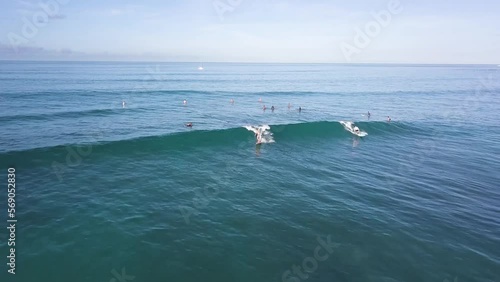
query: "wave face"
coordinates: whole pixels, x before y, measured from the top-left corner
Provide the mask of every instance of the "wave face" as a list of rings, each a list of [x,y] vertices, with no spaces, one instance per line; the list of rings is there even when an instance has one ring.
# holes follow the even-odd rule
[[[332,122],[328,121],[321,121],[319,122],[302,123],[283,125],[277,125],[272,127],[272,131],[276,132],[276,136],[281,138],[284,140],[288,139],[320,137],[332,137],[336,138],[352,135],[337,121]],[[354,123],[363,131],[367,131],[370,135],[395,134],[413,134],[424,131],[426,129],[411,124],[399,122],[400,123],[389,123],[381,121],[376,121],[374,122],[358,122]]]
[[[92,154],[103,154],[111,156],[132,154],[152,154],[169,151],[180,151],[198,149],[205,147],[223,147],[232,148],[252,146],[255,141],[254,128],[263,128],[264,136],[264,143],[277,143],[276,146],[280,146],[294,142],[315,142],[310,139],[334,140],[339,139],[345,139],[352,136],[338,121],[321,121],[301,123],[264,126],[249,126],[215,130],[194,130],[186,132],[136,138],[113,141],[103,141],[91,143],[73,144],[45,147],[19,151],[5,152],[0,155],[17,160],[31,160],[28,162],[42,162],[46,159],[51,160],[55,156],[68,154],[68,149],[77,148],[82,151],[92,150]],[[425,134],[426,129],[415,125],[398,122],[389,123],[385,122],[357,122],[356,124],[361,130],[369,132],[370,136],[364,138],[385,138],[382,136],[417,134]]]

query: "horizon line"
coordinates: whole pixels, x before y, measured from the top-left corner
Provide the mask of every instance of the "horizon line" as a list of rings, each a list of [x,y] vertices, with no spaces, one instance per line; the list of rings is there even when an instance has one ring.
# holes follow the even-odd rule
[[[403,63],[389,62],[322,62],[247,62],[231,61],[227,62],[221,61],[202,62],[194,61],[155,61],[147,60],[143,61],[139,60],[42,60],[38,60],[32,59],[28,60],[20,59],[0,59],[0,62],[55,62],[62,63],[60,62],[75,63],[179,63],[188,64],[186,63],[195,64],[285,64],[296,64],[311,65],[315,64],[322,65],[411,65],[434,66],[443,66],[447,65],[454,66],[500,66],[500,64],[492,63],[415,63],[407,62]]]

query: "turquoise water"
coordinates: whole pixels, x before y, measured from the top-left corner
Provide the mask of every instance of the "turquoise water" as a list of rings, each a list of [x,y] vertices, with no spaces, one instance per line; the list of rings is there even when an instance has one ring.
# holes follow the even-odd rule
[[[316,281],[500,281],[500,145],[500,67],[492,66],[241,64],[204,64],[205,71],[198,71],[196,63],[150,63],[0,62],[0,173],[7,184],[7,167],[16,168],[16,275],[7,274],[8,230],[0,232],[0,249],[3,265],[0,281]],[[254,134],[242,126],[269,125],[275,142],[256,146]],[[352,121],[369,136],[362,138],[354,137],[338,123],[343,120]],[[0,193],[1,208],[6,210],[7,191]],[[192,121],[193,129],[183,126]]]

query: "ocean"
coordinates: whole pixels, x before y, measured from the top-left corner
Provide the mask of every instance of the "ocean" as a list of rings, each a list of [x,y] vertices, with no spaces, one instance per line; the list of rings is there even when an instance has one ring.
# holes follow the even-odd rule
[[[1,281],[90,281],[122,282],[160,281],[227,282],[284,281],[500,281],[500,67],[491,65],[286,64],[204,63],[202,72],[195,63],[40,62],[1,61],[0,68],[0,165],[2,221],[0,236]],[[15,199],[15,275],[9,273],[10,240],[7,206]],[[267,142],[256,146],[255,134],[244,126],[266,126]],[[339,121],[352,121],[368,136],[360,138],[347,131]],[[9,168],[15,169],[15,197],[7,192]]]

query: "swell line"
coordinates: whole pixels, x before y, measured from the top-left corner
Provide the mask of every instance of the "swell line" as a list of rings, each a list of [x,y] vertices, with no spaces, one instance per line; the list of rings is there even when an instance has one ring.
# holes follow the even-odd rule
[[[24,114],[18,115],[0,116],[0,122],[26,121],[39,120],[52,120],[62,118],[74,118],[95,116],[102,117],[120,113],[124,110],[121,108],[116,108],[112,109],[96,109],[77,111],[65,111],[49,113],[35,114]],[[127,111],[140,111],[146,108],[128,108]]]
[[[157,135],[112,141],[99,140],[91,143],[69,144],[36,148],[18,151],[9,151],[0,153],[1,159],[16,160],[16,164],[23,163],[29,163],[50,164],[53,159],[64,159],[70,150],[77,150],[86,151],[91,150],[93,155],[111,155],[158,154],[166,152],[190,150],[194,148],[211,147],[237,148],[241,144],[248,146],[255,144],[255,134],[242,127],[236,128],[209,130],[196,130],[185,132],[180,132],[162,135]],[[333,139],[344,138],[353,136],[337,121],[321,121],[290,124],[271,125],[270,129],[277,144],[291,142],[309,142],[308,140],[316,138],[323,139]],[[426,128],[416,124],[398,122],[388,123],[380,121],[373,122],[361,122],[355,123],[359,128],[369,133],[368,138],[376,138],[384,135],[425,134]]]

